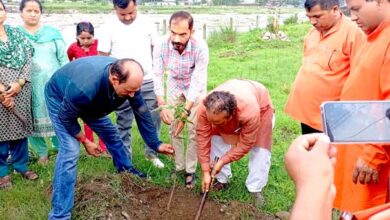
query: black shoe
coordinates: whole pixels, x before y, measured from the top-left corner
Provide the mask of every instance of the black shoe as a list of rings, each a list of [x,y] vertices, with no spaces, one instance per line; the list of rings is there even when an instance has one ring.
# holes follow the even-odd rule
[[[143,179],[146,179],[147,177],[147,175],[139,171],[133,167],[128,170],[126,171],[128,172],[139,177]]]

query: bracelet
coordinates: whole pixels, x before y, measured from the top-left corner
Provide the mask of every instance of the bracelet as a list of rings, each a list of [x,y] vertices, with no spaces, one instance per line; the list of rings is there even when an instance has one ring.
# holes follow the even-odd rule
[[[25,84],[27,82],[23,79],[18,79],[17,82],[20,86],[22,89]]]
[[[191,112],[192,111],[185,108],[184,109],[184,110],[188,117],[189,115],[190,117]]]

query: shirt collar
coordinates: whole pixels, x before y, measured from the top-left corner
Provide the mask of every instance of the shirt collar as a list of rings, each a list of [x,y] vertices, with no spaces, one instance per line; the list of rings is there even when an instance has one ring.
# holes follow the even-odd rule
[[[367,35],[367,40],[370,41],[374,41],[382,32],[382,31],[390,26],[390,19],[388,19],[382,22],[381,23],[374,31]]]

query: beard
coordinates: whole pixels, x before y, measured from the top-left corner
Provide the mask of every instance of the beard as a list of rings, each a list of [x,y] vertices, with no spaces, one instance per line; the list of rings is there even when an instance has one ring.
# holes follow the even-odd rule
[[[185,44],[178,42],[172,42],[173,48],[178,51],[183,51],[185,49],[188,42],[188,40]]]

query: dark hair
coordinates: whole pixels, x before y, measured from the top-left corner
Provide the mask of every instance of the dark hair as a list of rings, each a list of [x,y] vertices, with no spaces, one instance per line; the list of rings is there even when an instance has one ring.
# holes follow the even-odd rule
[[[312,10],[311,9],[317,5],[320,5],[321,10],[328,10],[332,8],[334,6],[339,6],[339,0],[306,0],[304,4],[305,9],[308,11]]]
[[[237,107],[237,103],[236,99],[234,95],[228,92],[224,91],[214,91],[206,97],[206,98],[203,102],[204,106],[205,106],[207,111],[212,111],[213,113],[217,113],[226,112],[228,117],[232,115],[236,111]]]
[[[39,6],[41,14],[42,12],[43,14],[43,10],[41,2],[38,0],[22,0],[20,3],[19,9],[21,13],[25,7],[27,2],[36,2]]]
[[[0,0],[0,2],[6,12],[6,8],[2,0]]]
[[[123,69],[124,63],[128,62],[132,62],[137,64],[141,69],[143,74],[144,72],[144,71],[141,64],[137,61],[133,59],[127,58],[123,58],[125,59],[120,59],[116,61],[112,64],[110,74],[114,75],[118,78],[119,82],[119,83],[123,83],[127,81],[128,77],[130,76],[130,72],[128,71],[124,71]]]
[[[76,29],[76,35],[78,36],[83,32],[87,32],[92,35],[94,35],[94,25],[93,27],[92,23],[88,22],[81,22],[77,24]]]
[[[113,0],[113,3],[114,7],[118,7],[122,9],[123,9],[127,8],[130,3],[131,2],[135,3],[133,4],[136,5],[136,0]]]
[[[190,13],[189,13],[185,11],[178,11],[174,13],[173,13],[171,17],[170,18],[169,23],[170,27],[171,25],[172,20],[176,20],[177,19],[182,20],[186,20],[188,21],[189,29],[192,30],[193,28],[193,18]]]

